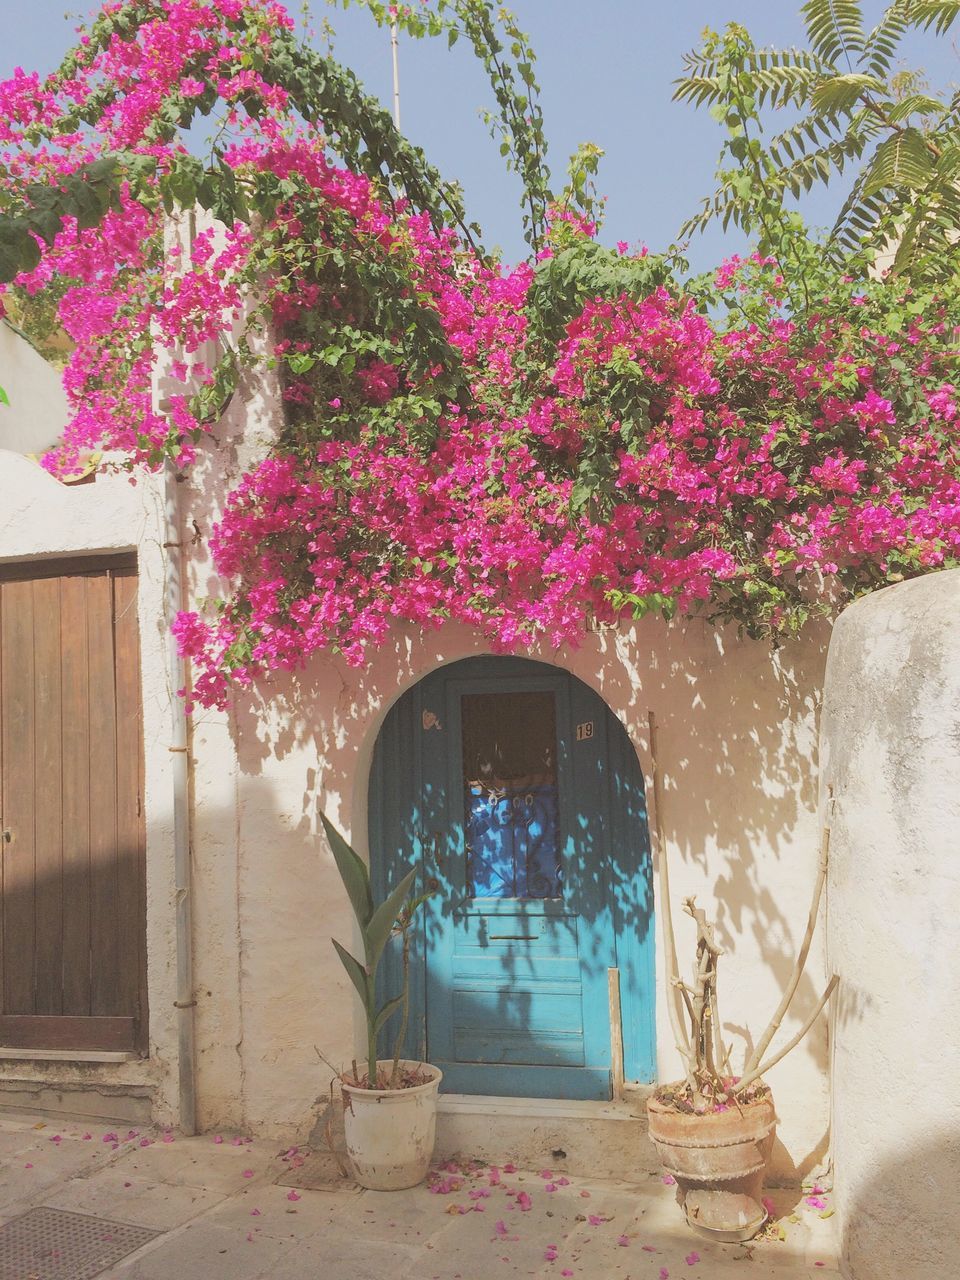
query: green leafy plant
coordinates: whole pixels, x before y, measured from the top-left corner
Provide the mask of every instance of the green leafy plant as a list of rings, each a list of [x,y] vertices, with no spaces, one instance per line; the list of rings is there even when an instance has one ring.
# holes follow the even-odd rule
[[[363,861],[324,814],[320,815],[333,856],[356,918],[363,945],[364,959],[362,963],[334,939],[333,944],[360,998],[365,1014],[367,1034],[367,1065],[366,1088],[398,1087],[400,1076],[399,1066],[401,1046],[406,1029],[409,1006],[409,933],[415,914],[428,894],[411,900],[409,895],[417,874],[415,869],[407,873],[381,904],[374,903],[369,870]],[[403,957],[401,992],[378,1007],[376,991],[376,974],[387,943],[392,936],[402,937]],[[396,1010],[401,1010],[401,1020],[393,1056],[393,1066],[389,1081],[381,1084],[378,1078],[377,1036]],[[356,1083],[361,1083],[358,1072]]]
[[[954,87],[945,94],[932,93],[918,74],[899,68],[895,60],[902,40],[910,30],[932,30],[944,37],[960,15],[960,3],[944,0],[892,0],[871,30],[858,0],[809,0],[801,7],[807,34],[807,48],[757,49],[745,28],[731,23],[722,36],[706,31],[702,48],[685,56],[685,73],[677,82],[674,98],[707,107],[727,128],[728,136],[717,189],[680,231],[683,236],[717,219],[760,234],[760,251],[783,254],[784,240],[794,228],[783,202],[852,170],[855,176],[826,247],[835,262],[864,248],[873,256],[892,252],[893,273],[941,279],[954,271],[952,247],[960,219],[960,96]],[[762,143],[763,114],[785,110],[799,117]]]

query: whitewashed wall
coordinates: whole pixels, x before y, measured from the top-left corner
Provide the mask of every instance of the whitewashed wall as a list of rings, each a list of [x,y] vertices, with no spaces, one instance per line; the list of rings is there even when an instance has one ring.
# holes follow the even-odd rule
[[[947,1280],[960,1274],[955,1241],[960,1166],[960,972],[957,965],[960,871],[960,570],[934,574],[879,591],[842,613],[829,650],[823,721],[823,819],[831,828],[828,957],[841,978],[834,1049],[834,1109],[837,1207],[842,1233],[842,1264],[852,1280]]]

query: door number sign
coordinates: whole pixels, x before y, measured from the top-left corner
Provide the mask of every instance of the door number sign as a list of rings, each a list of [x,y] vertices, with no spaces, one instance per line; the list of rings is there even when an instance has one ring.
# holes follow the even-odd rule
[[[593,738],[594,734],[594,721],[587,721],[577,724],[576,729],[576,740],[581,741]]]

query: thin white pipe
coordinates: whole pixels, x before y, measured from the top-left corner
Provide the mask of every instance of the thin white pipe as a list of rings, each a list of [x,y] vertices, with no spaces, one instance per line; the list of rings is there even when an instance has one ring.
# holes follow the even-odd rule
[[[185,1135],[197,1133],[195,1041],[191,883],[191,843],[188,766],[188,729],[184,702],[179,693],[186,683],[185,666],[170,625],[182,606],[182,560],[178,488],[174,467],[168,462],[165,474],[164,508],[165,512],[165,592],[167,635],[167,655],[171,697],[171,752],[173,792],[175,902],[176,956],[176,1001],[178,1032],[178,1059],[180,1127]]]
[[[400,130],[400,100],[398,54],[398,29],[397,20],[392,20],[390,26],[392,63],[393,83],[393,114],[395,127]]]

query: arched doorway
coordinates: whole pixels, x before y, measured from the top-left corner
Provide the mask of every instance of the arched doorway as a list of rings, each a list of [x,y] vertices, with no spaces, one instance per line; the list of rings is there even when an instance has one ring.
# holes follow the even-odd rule
[[[410,1025],[404,1052],[440,1065],[450,1092],[540,1097],[607,1098],[611,1096],[610,968],[619,971],[625,1076],[629,1081],[654,1079],[654,953],[652,876],[642,774],[626,731],[601,698],[578,679],[547,664],[514,658],[480,656],[437,669],[405,693],[388,714],[375,745],[369,795],[371,866],[376,893],[381,896],[413,865],[421,865],[424,888],[432,888],[412,950]],[[385,963],[385,982],[396,991],[400,959],[391,953]]]

